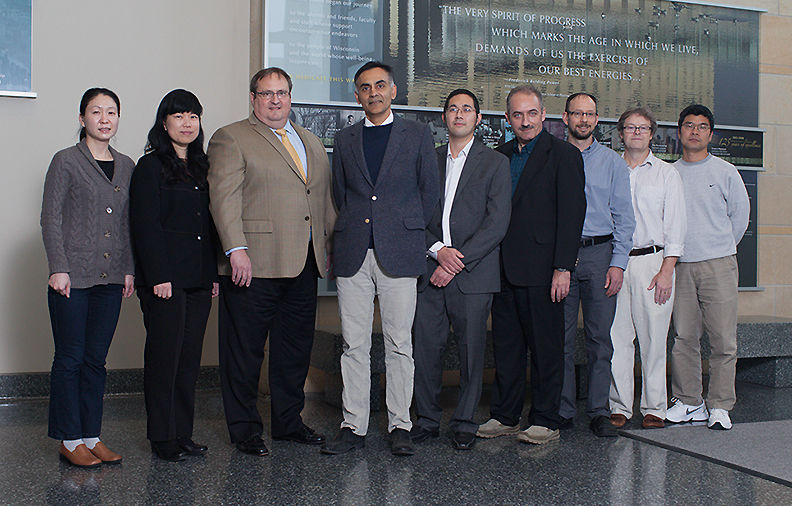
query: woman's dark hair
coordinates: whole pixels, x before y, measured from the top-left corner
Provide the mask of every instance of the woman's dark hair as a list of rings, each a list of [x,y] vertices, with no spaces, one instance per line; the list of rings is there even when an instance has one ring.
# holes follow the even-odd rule
[[[96,97],[99,95],[104,95],[110,97],[116,104],[119,118],[120,116],[120,101],[115,92],[105,88],[90,88],[83,95],[80,103],[79,114],[84,117],[89,103]],[[86,137],[86,130],[84,126],[80,128],[79,139],[82,140]]]
[[[172,140],[164,127],[164,123],[169,115],[179,113],[194,113],[201,117],[203,109],[197,97],[191,92],[181,89],[177,89],[168,93],[162,100],[158,108],[154,125],[149,132],[145,152],[155,154],[161,161],[163,165],[163,178],[170,184],[185,180],[191,177],[196,180],[201,188],[207,187],[208,158],[203,148],[204,140],[204,135],[202,127],[199,122],[199,132],[197,138],[187,146],[187,163],[178,157],[173,146]]]

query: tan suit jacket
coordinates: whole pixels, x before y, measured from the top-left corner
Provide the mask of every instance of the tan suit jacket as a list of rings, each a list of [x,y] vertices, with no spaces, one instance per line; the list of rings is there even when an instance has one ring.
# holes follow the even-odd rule
[[[299,170],[278,136],[252,113],[248,118],[221,128],[213,136],[207,149],[210,165],[208,177],[210,192],[210,208],[224,252],[244,245],[251,260],[253,278],[282,278],[298,276],[304,268],[310,236],[313,246],[319,274],[325,276],[325,254],[331,252],[333,227],[336,215],[330,194],[330,169],[327,154],[320,140],[307,130],[292,123],[305,146],[307,162],[307,182],[302,179]],[[231,266],[225,254],[221,253],[218,267],[219,275],[231,275]]]

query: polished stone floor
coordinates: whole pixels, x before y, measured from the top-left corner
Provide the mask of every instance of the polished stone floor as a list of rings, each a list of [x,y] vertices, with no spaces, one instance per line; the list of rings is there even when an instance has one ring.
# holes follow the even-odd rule
[[[792,504],[792,489],[712,463],[625,438],[597,439],[589,432],[585,415],[579,413],[573,429],[563,432],[561,441],[537,447],[519,443],[511,436],[479,441],[472,452],[454,451],[446,434],[419,446],[415,457],[393,457],[388,450],[385,412],[374,413],[365,450],[341,456],[320,455],[317,448],[286,442],[268,442],[271,456],[260,458],[243,455],[230,445],[223,418],[219,391],[199,392],[194,440],[210,447],[209,453],[178,464],[153,459],[145,437],[145,416],[142,396],[114,396],[106,399],[102,440],[125,457],[123,464],[92,470],[75,469],[57,460],[57,443],[46,437],[46,400],[26,401],[0,406],[0,505],[373,505],[741,505],[769,505]],[[739,383],[738,405],[732,413],[734,423],[792,419],[792,389],[775,389]],[[303,417],[308,425],[334,436],[341,418],[340,410],[325,404],[320,394],[309,397]],[[444,391],[445,419],[450,416],[456,392],[452,389]],[[483,422],[488,418],[488,393],[485,389],[478,417]],[[788,445],[790,434],[778,434],[778,444]],[[268,398],[261,398],[260,409],[268,414]]]

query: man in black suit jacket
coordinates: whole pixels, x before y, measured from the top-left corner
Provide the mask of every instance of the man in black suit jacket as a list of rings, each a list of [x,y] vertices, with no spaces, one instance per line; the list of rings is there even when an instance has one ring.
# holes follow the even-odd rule
[[[438,436],[442,410],[439,404],[443,368],[442,357],[448,339],[450,322],[459,343],[460,379],[459,402],[449,425],[454,434],[453,445],[458,450],[472,449],[478,424],[473,423],[473,416],[481,396],[487,319],[491,308],[493,293],[500,290],[499,245],[509,224],[511,190],[508,158],[488,148],[474,136],[474,131],[481,119],[478,99],[469,90],[459,89],[449,94],[444,107],[444,121],[448,128],[449,144],[437,148],[441,199],[426,230],[426,245],[429,255],[427,272],[419,278],[414,331],[415,361],[415,401],[417,420],[411,432],[413,442],[421,442]]]
[[[506,117],[514,131],[515,138],[497,150],[510,157],[513,193],[510,225],[501,245],[502,272],[501,291],[494,297],[492,311],[493,338],[496,373],[491,402],[491,420],[478,428],[479,437],[493,437],[506,434],[517,434],[520,441],[539,444],[558,439],[560,395],[563,384],[564,308],[563,300],[569,292],[570,272],[574,269],[586,208],[583,160],[577,148],[542,129],[546,113],[540,92],[530,84],[513,88],[508,96]],[[528,348],[531,354],[531,403],[527,430],[520,431],[520,419],[525,397]]]

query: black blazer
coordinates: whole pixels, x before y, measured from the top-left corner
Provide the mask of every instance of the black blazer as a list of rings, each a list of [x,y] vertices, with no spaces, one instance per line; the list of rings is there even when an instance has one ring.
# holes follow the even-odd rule
[[[550,286],[554,268],[574,270],[586,212],[585,181],[582,155],[578,148],[543,130],[523,170],[512,198],[512,207],[510,224],[501,246],[502,265],[506,278],[511,284],[519,286]],[[512,157],[515,141],[513,140],[496,149],[508,157]]]
[[[136,267],[136,285],[150,287],[170,281],[174,288],[211,288],[213,282],[217,280],[216,246],[216,233],[209,210],[209,197],[208,188],[200,189],[196,182],[191,180],[168,185],[162,174],[162,163],[156,155],[148,154],[140,158],[132,176],[130,188],[130,222]]]
[[[480,140],[475,139],[468,154],[453,200],[449,221],[452,242],[452,246],[463,254],[465,267],[455,278],[462,293],[494,293],[500,291],[499,245],[505,234],[509,223],[511,194],[511,181],[508,158],[487,147]],[[440,176],[440,200],[426,230],[427,249],[437,242],[443,242],[442,223],[446,177],[446,161],[448,153],[448,144],[436,149]],[[418,291],[424,290],[438,265],[437,261],[428,256],[428,269],[418,280]]]

